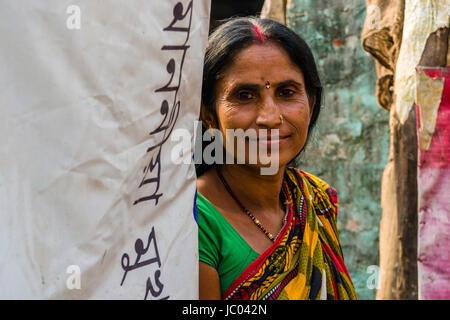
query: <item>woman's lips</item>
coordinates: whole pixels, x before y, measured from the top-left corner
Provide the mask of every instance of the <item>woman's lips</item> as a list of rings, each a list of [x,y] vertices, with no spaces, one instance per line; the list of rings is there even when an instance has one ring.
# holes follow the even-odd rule
[[[291,136],[289,135],[283,135],[285,136],[273,137],[273,138],[269,136],[270,137],[252,139],[249,139],[250,141],[255,142],[267,144],[278,143],[282,142],[286,140]]]

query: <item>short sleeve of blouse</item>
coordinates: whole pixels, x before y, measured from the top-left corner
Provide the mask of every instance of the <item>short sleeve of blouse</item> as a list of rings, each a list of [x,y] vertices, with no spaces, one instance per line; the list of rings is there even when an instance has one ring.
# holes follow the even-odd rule
[[[217,234],[221,234],[218,222],[213,211],[213,209],[201,195],[197,193],[197,203],[198,225],[198,238],[199,260],[211,266],[217,270],[219,265],[220,255],[220,246]]]

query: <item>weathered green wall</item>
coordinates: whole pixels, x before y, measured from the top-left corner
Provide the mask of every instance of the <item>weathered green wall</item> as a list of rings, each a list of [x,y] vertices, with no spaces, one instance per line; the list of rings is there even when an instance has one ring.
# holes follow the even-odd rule
[[[360,45],[360,36],[366,12],[365,0],[288,0],[287,11],[287,24],[302,36],[312,49],[317,62],[324,90],[324,100],[318,125],[299,165],[301,169],[319,176],[337,189],[340,203],[338,218],[338,225],[346,264],[356,288],[359,299],[375,299],[376,289],[367,287],[367,282],[374,284],[369,277],[374,273],[368,273],[368,265],[378,265],[379,258],[378,247],[379,224],[381,216],[380,197],[382,172],[387,161],[389,146],[388,112],[378,107],[375,96],[376,73],[373,59],[365,54]]]

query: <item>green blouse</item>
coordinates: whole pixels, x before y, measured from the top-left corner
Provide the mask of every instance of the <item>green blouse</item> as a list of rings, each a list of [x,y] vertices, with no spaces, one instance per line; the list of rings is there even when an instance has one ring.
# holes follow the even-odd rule
[[[260,254],[253,249],[210,202],[199,193],[197,191],[198,236],[199,260],[211,266],[217,270],[220,280],[221,292],[222,296],[235,280],[252,262],[258,258]]]

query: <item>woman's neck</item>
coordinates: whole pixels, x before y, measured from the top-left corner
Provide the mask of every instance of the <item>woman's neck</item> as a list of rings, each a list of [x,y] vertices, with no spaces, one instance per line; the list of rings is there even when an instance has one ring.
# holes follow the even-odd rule
[[[275,175],[261,175],[260,168],[233,164],[225,165],[218,168],[229,185],[232,191],[239,200],[249,209],[269,211],[277,210],[281,207],[279,193],[280,195],[285,168],[285,166],[281,167]]]

